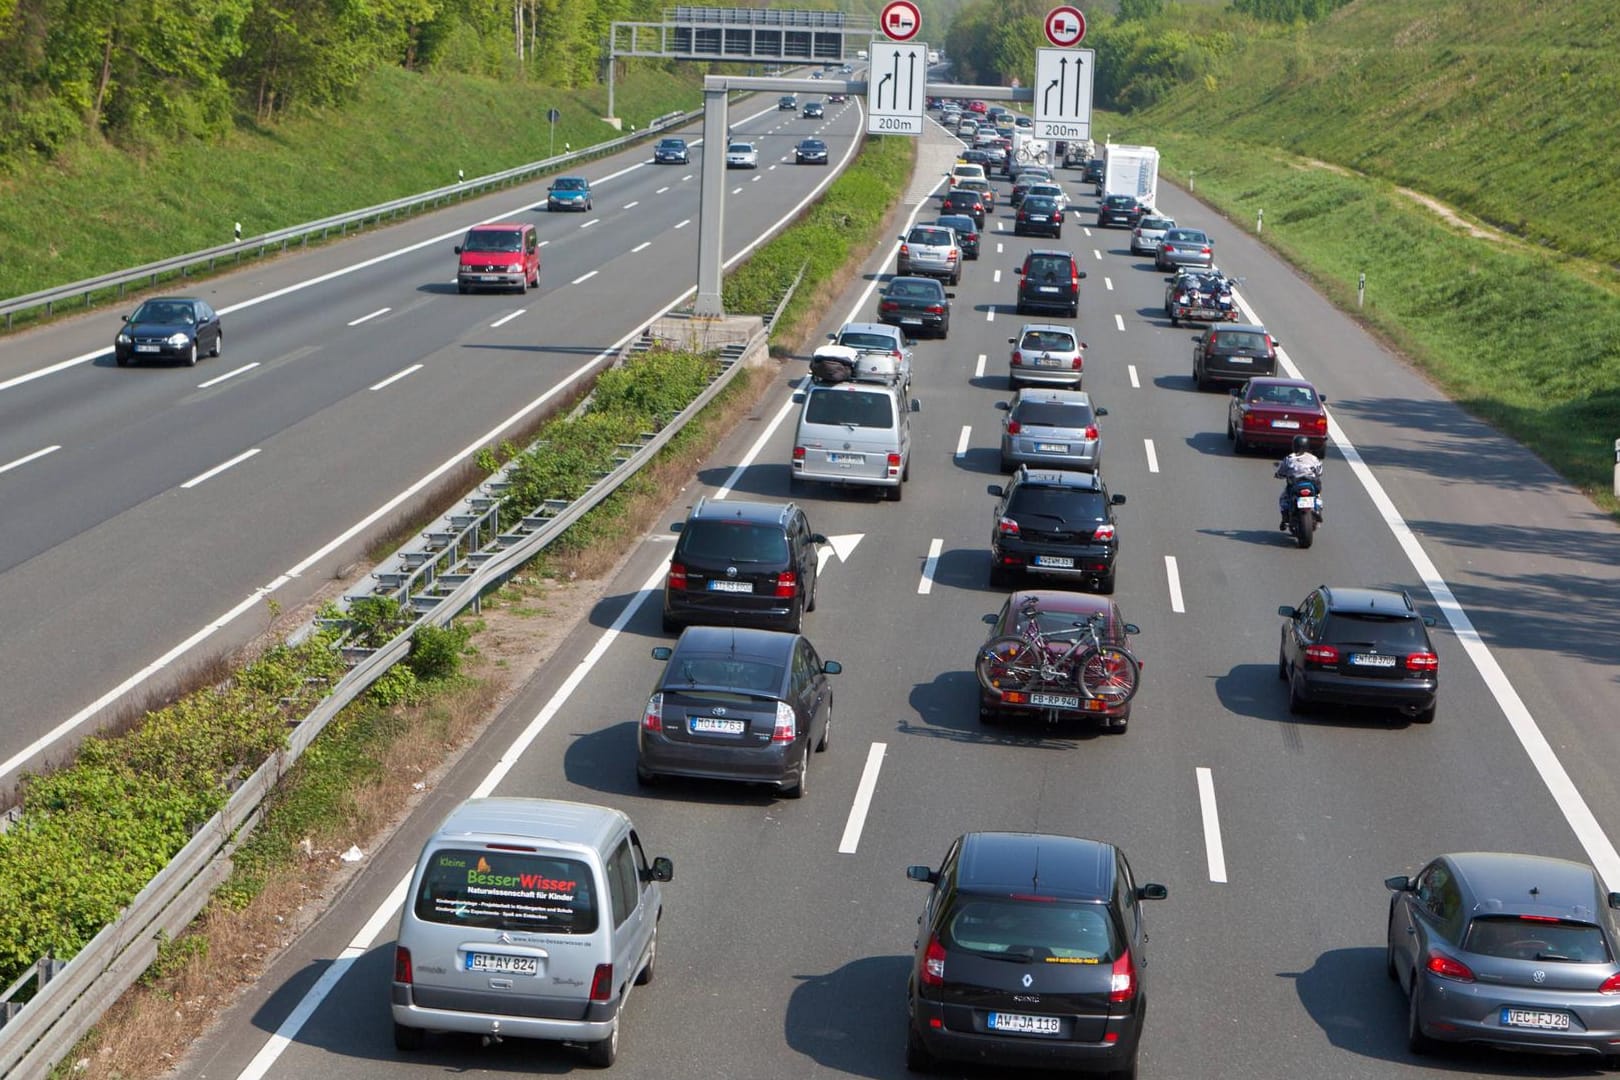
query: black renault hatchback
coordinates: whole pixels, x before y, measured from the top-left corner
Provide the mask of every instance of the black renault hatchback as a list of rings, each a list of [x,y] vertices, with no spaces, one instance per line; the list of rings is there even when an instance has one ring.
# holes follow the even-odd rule
[[[717,501],[704,498],[695,505],[684,522],[673,526],[679,533],[664,587],[663,629],[670,633],[689,623],[766,626],[797,632],[804,613],[815,609],[818,545],[828,543],[825,536],[811,531],[804,511],[795,503],[782,504],[736,500]]]
[[[1146,935],[1140,901],[1167,897],[1164,885],[1137,884],[1123,853],[1107,842],[1056,835],[987,832],[965,834],[952,843],[938,871],[925,866],[908,867],[907,877],[934,885],[922,917],[908,989],[907,1068],[926,1072],[937,1060],[1133,1075],[1145,1016]]]

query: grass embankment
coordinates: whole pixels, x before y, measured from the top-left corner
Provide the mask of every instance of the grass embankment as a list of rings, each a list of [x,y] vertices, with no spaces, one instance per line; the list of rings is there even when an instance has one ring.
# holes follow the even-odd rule
[[[549,624],[570,580],[607,571],[655,519],[718,441],[776,381],[774,368],[742,371],[722,394],[668,445],[653,466],[623,486],[484,603],[484,614],[459,619],[449,638],[463,651],[464,668],[447,671],[443,633],[414,653],[415,664],[334,720],[285,778],[259,827],[238,852],[232,876],[191,931],[167,947],[145,979],[55,1071],[65,1077],[76,1059],[93,1062],[92,1074],[134,1080],[163,1073],[223,1002],[220,988],[251,983],[266,953],[316,911],[342,864],[334,856],[354,842],[372,850],[411,799],[480,729],[506,689],[509,639],[494,622]],[[914,159],[910,139],[871,139],[853,165],[795,225],[761,248],[726,280],[726,301],[731,310],[772,309],[781,288],[808,261],[798,294],[776,327],[777,336],[801,335],[862,255],[882,241],[884,219],[903,191]],[[599,383],[593,403],[598,419],[556,420],[541,432],[540,441],[573,446],[599,441],[610,446],[622,424],[646,424],[698,384],[692,357],[668,353],[641,361]],[[576,472],[592,463],[579,460],[560,470],[561,457],[526,451],[517,486],[528,500],[565,496]],[[94,874],[102,856],[89,849],[64,887],[104,894],[106,911],[126,901],[139,874],[116,880]],[[220,725],[202,723],[188,760],[211,762],[214,777],[239,773],[248,766],[209,733]],[[53,937],[34,932],[11,953],[30,959],[50,943],[67,944],[56,926]],[[170,818],[161,782],[132,796]],[[63,808],[81,803],[86,793],[66,782],[56,785]],[[102,834],[94,820],[83,820],[74,832],[92,838]],[[176,848],[190,832],[181,825],[165,834]],[[513,447],[492,448],[485,460],[512,456]],[[93,751],[124,758],[110,740]],[[86,917],[77,931],[81,944],[94,929]],[[136,786],[143,776],[131,772],[123,782]],[[49,898],[35,893],[31,911]],[[640,412],[637,421],[613,416]]]
[[[623,134],[601,120],[607,107],[605,86],[574,91],[449,75],[419,75],[387,67],[365,78],[356,103],[288,120],[272,128],[242,127],[217,145],[190,141],[142,157],[87,141],[58,159],[0,179],[0,297],[12,297],[231,241],[236,221],[246,238],[454,183],[459,168],[469,179],[551,156],[552,136],[546,110],[556,106],[555,153],[613,139]],[[637,69],[616,83],[615,108],[626,125],[642,128],[657,115],[701,105],[700,79],[695,65],[675,74]]]

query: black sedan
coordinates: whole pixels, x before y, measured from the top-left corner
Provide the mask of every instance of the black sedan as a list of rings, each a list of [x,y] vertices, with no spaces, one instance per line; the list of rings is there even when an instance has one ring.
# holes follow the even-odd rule
[[[647,786],[667,775],[775,784],[788,798],[801,798],[806,790],[811,751],[824,751],[829,744],[833,697],[827,677],[843,670],[837,661],[824,661],[801,634],[747,628],[694,626],[686,629],[674,647],[653,648],[653,658],[667,661],[638,725],[637,780]]]
[[[808,102],[803,107],[802,114],[804,118],[824,118],[825,114],[824,105],[820,102]]]
[[[177,360],[189,366],[196,365],[200,352],[219,357],[224,343],[220,316],[204,300],[193,298],[165,297],[146,300],[128,317],[115,339],[115,360],[121,367],[140,360]]]
[[[816,138],[805,138],[797,144],[794,151],[796,164],[814,164],[827,165],[829,161],[829,153],[827,144],[823,140]]]
[[[683,138],[674,137],[668,137],[660,140],[654,147],[654,164],[690,164],[690,158],[689,146]]]
[[[1439,660],[1426,629],[1434,620],[1419,613],[1410,595],[1401,589],[1324,587],[1315,588],[1297,608],[1283,608],[1277,677],[1288,684],[1290,712],[1304,713],[1316,702],[1395,708],[1419,723],[1431,723],[1436,716]]]
[[[951,301],[954,297],[953,293],[946,292],[942,283],[934,278],[915,276],[899,276],[892,279],[880,295],[879,316],[881,322],[902,327],[915,334],[925,329],[933,332],[942,339],[948,337]]]

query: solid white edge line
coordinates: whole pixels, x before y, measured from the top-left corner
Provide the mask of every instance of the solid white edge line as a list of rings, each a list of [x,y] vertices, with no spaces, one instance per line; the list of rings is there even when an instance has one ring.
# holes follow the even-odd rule
[[[870,745],[867,757],[838,849],[839,854],[854,854],[857,850],[860,837],[868,814],[886,749],[886,743],[875,742]]]
[[[955,458],[959,460],[964,457],[969,444],[971,433],[971,426],[964,425],[961,431],[958,443],[955,452]]]
[[[259,362],[252,362],[237,369],[215,377],[197,385],[198,390],[212,387],[260,366]]]
[[[1127,368],[1130,384],[1133,389],[1140,388],[1140,385],[1137,368],[1134,364],[1128,364]]]
[[[1216,799],[1213,786],[1212,773],[1208,767],[1196,767],[1196,775],[1200,801],[1202,821],[1205,838],[1209,877],[1212,882],[1225,883],[1227,879],[1223,842],[1221,837]]]
[[[347,327],[354,327],[387,313],[392,309],[388,307],[384,307],[347,323]]]
[[[1144,441],[1149,473],[1157,473],[1160,471],[1154,442],[1151,438],[1145,438]]]
[[[1178,569],[1177,560],[1175,556],[1165,556],[1164,559],[1172,612],[1184,613],[1185,609]]]
[[[216,476],[232,467],[245,461],[260,453],[260,448],[253,448],[234,457],[181,484],[181,489],[191,489]]]
[[[0,475],[57,451],[61,449],[60,444],[49,446],[33,452],[0,467]]]
[[[936,571],[939,558],[942,552],[943,538],[932,538],[922,571],[917,590],[918,595],[927,595],[931,593],[933,584],[933,578]]]
[[[490,324],[490,328],[498,328],[524,314],[527,309],[519,309],[501,318]]]
[[[416,363],[369,387],[368,389],[374,391],[382,389],[424,367],[423,363]]]

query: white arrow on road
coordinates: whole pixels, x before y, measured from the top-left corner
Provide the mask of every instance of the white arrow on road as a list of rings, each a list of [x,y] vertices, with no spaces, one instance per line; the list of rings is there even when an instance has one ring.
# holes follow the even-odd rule
[[[818,576],[835,553],[840,562],[846,562],[865,534],[847,534],[843,535],[828,536],[828,545],[821,546],[818,550],[818,563],[817,570]]]

